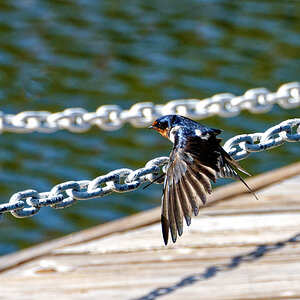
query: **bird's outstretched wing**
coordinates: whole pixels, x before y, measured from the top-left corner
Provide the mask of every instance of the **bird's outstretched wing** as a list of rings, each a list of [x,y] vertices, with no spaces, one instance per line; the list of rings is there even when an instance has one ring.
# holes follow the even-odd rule
[[[216,137],[222,130],[212,129],[209,133],[203,136],[193,136],[185,137],[180,142],[180,136],[176,136],[173,149],[171,153],[164,182],[164,187],[162,201],[161,222],[164,242],[167,246],[168,241],[169,229],[171,233],[172,240],[175,244],[177,237],[177,232],[180,237],[183,232],[183,218],[185,218],[187,225],[191,223],[192,213],[197,217],[201,203],[205,204],[207,194],[210,194],[212,190],[210,181],[216,182],[216,178],[225,177],[241,180],[252,193],[257,198],[250,188],[238,174],[235,169],[236,168],[249,175],[220,145],[221,139]]]
[[[177,238],[177,233],[182,236],[183,228],[183,218],[185,218],[187,225],[190,225],[192,214],[198,215],[200,205],[206,203],[206,195],[212,192],[210,180],[215,182],[218,177],[219,167],[221,152],[220,139],[215,136],[222,131],[213,129],[210,133],[205,135],[205,137],[193,136],[183,137],[181,142],[180,136],[176,135],[173,149],[170,155],[169,163],[167,169],[164,184],[164,188],[162,200],[162,205],[161,218],[163,237],[165,244],[167,244],[169,231],[170,230],[173,242],[175,243]]]

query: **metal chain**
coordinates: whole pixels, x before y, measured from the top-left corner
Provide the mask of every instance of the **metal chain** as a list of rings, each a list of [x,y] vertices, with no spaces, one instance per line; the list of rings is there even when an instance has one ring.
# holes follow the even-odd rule
[[[33,216],[43,207],[50,206],[57,209],[61,209],[73,205],[79,200],[86,200],[101,197],[115,192],[119,193],[128,192],[137,189],[143,182],[156,180],[161,172],[161,167],[163,172],[165,172],[164,167],[168,162],[169,157],[158,157],[148,162],[144,167],[134,171],[130,169],[119,169],[102,176],[98,177],[91,181],[87,180],[81,181],[71,181],[62,183],[54,186],[50,192],[44,192],[40,193],[34,190],[27,190],[16,193],[11,197],[9,202],[0,205],[0,215],[10,211],[12,215],[18,218],[23,218]],[[224,149],[237,160],[243,159],[250,155],[252,152],[256,152],[274,148],[286,142],[293,142],[300,141],[300,118],[296,119],[290,119],[270,128],[263,133],[245,134],[236,136],[228,140],[224,145]],[[162,179],[154,183],[162,183]]]
[[[223,148],[236,160],[241,160],[247,157],[252,153],[270,149],[277,147],[281,145],[285,142],[293,142],[300,141],[300,118],[295,118],[284,121],[277,125],[270,128],[263,133],[245,134],[236,136],[230,139],[224,144]],[[292,129],[294,126],[296,129],[294,133],[293,133]]]
[[[46,133],[51,133],[59,130],[66,129],[72,132],[83,132],[89,130],[91,126],[96,125],[103,130],[117,130],[122,127],[124,123],[128,122],[137,127],[145,127],[151,124],[154,120],[163,115],[170,114],[178,114],[195,119],[202,119],[210,116],[217,115],[224,117],[230,117],[238,115],[241,111],[247,109],[251,112],[256,113],[263,113],[269,111],[275,103],[286,109],[292,109],[300,106],[300,82],[293,82],[282,85],[274,94],[265,88],[250,89],[243,96],[236,96],[230,93],[226,93],[218,94],[204,100],[192,99],[173,100],[164,105],[156,105],[150,102],[138,103],[134,104],[129,110],[123,110],[119,105],[105,105],[101,106],[94,112],[88,112],[82,108],[71,108],[67,109],[62,112],[52,113],[45,111],[25,111],[15,115],[0,113],[0,132],[5,132],[28,133],[36,131]]]

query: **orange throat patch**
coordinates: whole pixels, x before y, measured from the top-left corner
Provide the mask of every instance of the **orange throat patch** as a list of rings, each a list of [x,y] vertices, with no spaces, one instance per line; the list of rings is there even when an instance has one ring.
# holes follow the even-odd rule
[[[168,139],[169,139],[168,134],[168,130],[167,129],[163,130],[158,128],[155,129],[163,136]]]

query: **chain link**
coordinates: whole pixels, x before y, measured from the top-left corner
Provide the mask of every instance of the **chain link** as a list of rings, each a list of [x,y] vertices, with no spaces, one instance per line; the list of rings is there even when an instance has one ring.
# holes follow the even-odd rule
[[[170,114],[179,114],[194,119],[202,119],[213,115],[217,115],[223,117],[230,117],[238,115],[241,111],[246,109],[254,113],[263,113],[269,111],[275,103],[286,109],[292,109],[300,106],[300,82],[292,82],[282,85],[274,94],[265,88],[250,89],[241,96],[235,96],[234,94],[226,93],[218,94],[204,100],[192,99],[173,100],[164,105],[156,105],[150,102],[140,103],[136,103],[128,110],[123,110],[117,105],[105,105],[101,106],[94,112],[88,112],[82,108],[71,108],[67,109],[62,112],[52,113],[44,111],[25,111],[15,115],[0,113],[0,132],[5,132],[28,133],[36,131],[38,132],[49,133],[64,129],[77,133],[86,131],[96,124],[100,129],[110,131],[120,129],[126,121],[137,127],[145,127],[151,124],[154,120],[163,115]]]
[[[119,169],[98,177],[91,181],[87,180],[79,181],[70,181],[59,184],[53,187],[50,192],[46,192],[40,193],[34,190],[29,190],[18,192],[11,197],[9,202],[0,205],[0,215],[10,211],[12,215],[18,218],[23,218],[33,216],[43,207],[50,206],[56,209],[60,209],[68,207],[74,204],[79,200],[87,200],[108,195],[114,192],[121,193],[128,192],[137,189],[143,182],[150,181],[158,184],[163,182],[163,179],[155,181],[160,175],[160,173],[165,172],[165,167],[168,162],[169,157],[159,157],[149,161],[144,167],[134,171],[130,169]],[[290,119],[270,128],[263,133],[245,134],[236,136],[230,139],[225,143],[224,149],[238,161],[247,157],[253,152],[257,152],[273,148],[283,144],[285,142],[293,142],[300,141],[300,118],[296,119]]]

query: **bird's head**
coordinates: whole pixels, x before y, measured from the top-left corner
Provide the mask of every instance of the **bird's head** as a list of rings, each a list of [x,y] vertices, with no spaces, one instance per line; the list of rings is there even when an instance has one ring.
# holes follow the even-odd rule
[[[171,129],[175,126],[176,126],[176,119],[179,117],[176,115],[167,115],[163,116],[154,121],[152,125],[147,128],[152,129],[154,129],[160,133],[163,136],[167,138],[169,138],[169,134]]]
[[[148,127],[150,128],[148,129],[154,129],[160,133],[163,136],[167,138],[168,138],[169,126],[169,116],[163,116],[154,121],[152,125]]]

